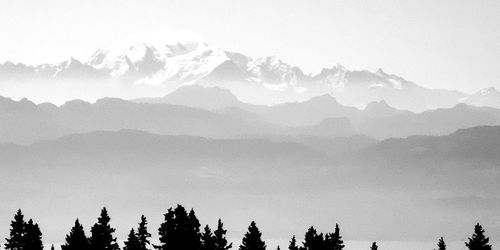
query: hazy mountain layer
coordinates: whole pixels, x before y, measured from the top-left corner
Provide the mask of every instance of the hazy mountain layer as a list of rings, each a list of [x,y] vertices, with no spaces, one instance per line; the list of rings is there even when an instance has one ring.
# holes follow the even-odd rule
[[[353,135],[355,131],[349,120],[343,118],[327,119],[313,126],[291,127],[271,123],[254,114],[233,110],[227,110],[223,112],[214,112],[182,106],[166,104],[151,104],[137,103],[111,98],[101,99],[93,104],[78,100],[70,101],[59,107],[51,104],[41,104],[37,105],[25,99],[17,102],[7,98],[0,98],[0,122],[0,142],[30,143],[41,140],[57,138],[68,134],[89,132],[99,130],[114,131],[124,129],[135,129],[165,135],[184,135],[199,136],[211,138],[267,138],[293,136],[317,136],[332,137]]]
[[[372,103],[363,110],[351,107],[342,106],[331,96],[325,95],[300,103],[287,103],[274,106],[264,106],[244,104],[233,99],[235,107],[216,109],[223,106],[218,103],[213,103],[212,110],[160,103],[138,103],[110,98],[98,100],[95,104],[77,100],[68,102],[59,107],[51,104],[35,104],[25,99],[17,102],[7,98],[0,99],[0,110],[3,114],[0,118],[0,142],[30,143],[38,140],[53,139],[70,134],[103,130],[114,131],[124,129],[134,129],[166,135],[187,135],[214,138],[276,138],[309,136],[326,137],[351,136],[357,134],[362,134],[379,139],[394,137],[405,137],[413,135],[443,135],[459,129],[483,125],[500,125],[500,110],[492,108],[467,106],[462,104],[446,109],[440,109],[417,113],[394,109],[384,102]],[[202,91],[196,94],[208,103],[221,98],[212,92],[208,95]],[[188,94],[171,103],[186,104],[185,100],[191,100]],[[221,91],[229,99],[230,95]]]
[[[329,95],[318,96],[303,102],[286,103],[273,106],[252,105],[237,101],[235,96],[231,97],[230,93],[219,88],[208,88],[196,86],[189,86],[180,89],[156,101],[196,107],[201,107],[192,103],[196,99],[207,107],[230,110],[240,109],[247,112],[240,112],[240,117],[255,122],[258,117],[270,123],[286,126],[312,126],[320,123],[329,118],[347,118],[352,125],[355,133],[364,134],[381,139],[392,137],[406,137],[412,135],[443,135],[462,128],[484,125],[500,125],[500,110],[484,107],[476,107],[460,104],[453,107],[433,110],[417,113],[401,110],[392,107],[385,101],[369,103],[363,110],[352,107],[342,105],[333,97]],[[143,102],[149,100],[139,100]]]
[[[286,242],[292,234],[301,235],[310,224],[325,230],[335,222],[341,223],[345,239],[396,240],[431,240],[445,232],[448,240],[460,240],[469,233],[471,226],[478,221],[485,225],[491,235],[499,234],[500,228],[493,222],[498,220],[499,156],[500,127],[478,127],[439,137],[415,137],[379,142],[368,142],[357,137],[333,139],[326,143],[324,139],[311,137],[299,140],[274,142],[254,139],[220,140],[180,136],[161,136],[135,131],[103,132],[69,136],[53,141],[42,142],[26,146],[4,144],[0,146],[0,193],[2,197],[0,221],[7,225],[14,210],[20,207],[42,225],[47,241],[60,242],[76,217],[87,227],[93,223],[101,205],[107,205],[112,215],[112,224],[118,228],[118,236],[123,238],[142,212],[150,218],[152,232],[157,227],[166,208],[179,203],[195,207],[202,224],[209,223],[213,225],[219,217],[223,219],[231,237],[240,239],[250,220],[256,220],[268,239],[278,239]],[[349,150],[340,153],[335,145],[351,145]],[[331,150],[324,146],[316,145],[332,145]],[[5,226],[0,233],[7,234]]]

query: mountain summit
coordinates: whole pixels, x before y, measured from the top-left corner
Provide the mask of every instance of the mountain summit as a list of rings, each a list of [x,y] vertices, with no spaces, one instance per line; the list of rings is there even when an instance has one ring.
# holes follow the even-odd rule
[[[142,97],[161,97],[185,85],[198,85],[208,87],[216,87],[229,90],[240,100],[245,103],[271,105],[288,102],[305,101],[313,97],[328,94],[334,96],[341,104],[361,108],[375,101],[385,100],[387,104],[395,108],[420,112],[428,109],[452,107],[462,101],[475,105],[500,106],[500,94],[492,90],[485,90],[472,96],[456,91],[427,89],[399,76],[387,73],[381,69],[374,72],[365,70],[351,71],[340,65],[322,69],[318,74],[306,74],[298,67],[289,64],[274,56],[256,58],[210,46],[203,41],[193,40],[186,40],[159,44],[137,43],[121,49],[98,49],[88,60],[80,61],[73,58],[57,64],[44,64],[36,66],[30,66],[8,62],[0,65],[0,80],[4,81],[11,92],[10,96],[22,96],[16,92],[19,85],[9,85],[14,83],[24,85],[29,89],[34,85],[47,91],[62,91],[53,83],[62,81],[65,86],[78,82],[88,82],[93,83],[79,86],[97,94],[97,98],[109,96],[134,99]],[[71,98],[88,99],[83,92],[79,97],[77,92]],[[31,99],[38,99],[26,94]],[[64,91],[58,95],[64,96]]]

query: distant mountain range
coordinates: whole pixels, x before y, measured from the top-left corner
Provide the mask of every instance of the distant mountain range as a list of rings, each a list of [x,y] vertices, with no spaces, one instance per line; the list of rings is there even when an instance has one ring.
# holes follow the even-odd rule
[[[383,100],[393,107],[418,112],[430,109],[452,107],[462,102],[474,105],[500,107],[500,93],[492,88],[482,90],[475,94],[471,95],[457,91],[428,89],[420,86],[399,76],[387,73],[380,69],[376,72],[349,70],[339,65],[323,69],[318,75],[306,74],[299,68],[288,64],[275,57],[252,58],[248,56],[212,47],[200,41],[184,41],[179,43],[158,45],[144,44],[136,44],[122,50],[97,50],[90,59],[82,61],[72,58],[57,64],[44,64],[36,66],[30,66],[18,63],[6,62],[0,65],[0,79],[5,86],[0,86],[0,94],[21,95],[12,87],[18,85],[36,86],[47,82],[59,84],[48,84],[46,91],[60,91],[62,85],[70,85],[76,82],[92,82],[85,88],[95,88],[95,98],[109,96],[124,98],[135,98],[165,95],[182,86],[189,85],[215,86],[230,90],[236,97],[244,102],[254,104],[276,104],[295,101],[304,101],[316,96],[329,94],[335,97],[341,104],[362,108],[371,102]],[[79,97],[77,92],[66,99],[87,98],[83,92]],[[64,92],[58,94],[63,97]]]
[[[113,131],[124,129],[131,129],[166,135],[184,135],[223,139],[236,138],[265,138],[270,139],[312,137],[330,138],[363,135],[377,139],[384,139],[394,137],[405,137],[413,135],[444,135],[460,129],[484,125],[500,125],[500,109],[470,106],[465,104],[459,104],[454,107],[433,110],[417,113],[395,109],[383,101],[370,103],[364,110],[341,105],[330,95],[319,96],[303,102],[286,103],[273,106],[255,105],[240,102],[228,91],[214,87],[188,86],[180,89],[163,98],[129,101],[113,98],[101,99],[94,103],[90,103],[75,99],[60,106],[46,103],[36,104],[26,99],[15,101],[8,98],[0,98],[0,142],[30,143],[42,140],[53,139],[70,134],[91,132],[100,130]],[[212,107],[208,109],[200,108],[200,106]]]
[[[485,107],[477,107],[461,103],[449,108],[430,110],[419,113],[393,108],[386,101],[371,102],[363,109],[341,105],[334,97],[327,95],[322,95],[303,102],[297,102],[285,103],[273,106],[252,105],[241,102],[228,91],[215,87],[185,86],[162,98],[134,100],[138,102],[145,102],[166,103],[197,108],[210,107],[205,109],[223,113],[229,109],[250,121],[255,121],[258,117],[266,122],[283,126],[310,126],[318,124],[328,118],[347,118],[353,128],[354,132],[371,136],[380,139],[392,137],[406,137],[412,135],[441,135],[450,133],[458,129],[484,125],[500,125],[500,109]],[[235,112],[236,108],[241,112]]]

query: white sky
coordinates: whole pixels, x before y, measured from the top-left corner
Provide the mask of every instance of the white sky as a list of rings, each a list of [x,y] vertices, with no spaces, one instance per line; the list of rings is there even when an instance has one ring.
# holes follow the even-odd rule
[[[71,56],[84,60],[95,50],[137,34],[152,33],[169,35],[172,31],[188,30],[199,35],[211,45],[253,56],[274,55],[281,57],[284,61],[301,67],[308,73],[316,73],[322,68],[339,63],[351,69],[364,69],[375,70],[380,67],[387,72],[400,75],[421,85],[433,88],[459,89],[470,92],[489,86],[500,87],[500,0],[373,0],[367,1],[307,0],[141,0],[83,0],[79,1],[67,0],[0,0],[0,62],[10,60],[31,64],[60,61]]]

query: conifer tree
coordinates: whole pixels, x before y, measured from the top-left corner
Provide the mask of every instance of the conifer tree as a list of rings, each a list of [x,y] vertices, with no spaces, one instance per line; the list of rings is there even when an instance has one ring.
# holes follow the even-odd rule
[[[216,249],[215,242],[215,238],[211,230],[207,224],[204,229],[204,231],[201,236],[201,240],[202,244],[201,249],[204,250],[214,250]]]
[[[180,248],[176,246],[177,242],[179,241],[176,237],[176,232],[175,231],[176,227],[174,219],[175,218],[173,209],[171,208],[170,207],[164,215],[164,222],[161,224],[159,229],[158,229],[160,245],[153,246],[157,249],[166,250],[177,249]]]
[[[276,250],[280,250],[280,246],[278,245],[276,249]]]
[[[201,246],[201,236],[199,230],[200,225],[198,220],[195,215],[192,209],[188,215],[185,208],[178,204],[174,211],[171,207],[164,215],[165,219],[158,230],[160,238],[160,245],[154,247],[163,250],[182,250],[186,249],[199,250]]]
[[[325,241],[322,233],[318,234],[316,230],[312,225],[307,231],[304,237],[303,248],[305,250],[323,250],[325,246]]]
[[[89,239],[86,237],[84,229],[82,225],[80,224],[78,219],[76,219],[73,227],[68,235],[66,235],[66,240],[65,244],[61,245],[61,249],[64,250],[89,250],[90,248]]]
[[[265,250],[266,246],[265,242],[261,239],[262,234],[259,230],[254,221],[252,221],[248,229],[248,231],[244,236],[242,240],[242,244],[240,245],[239,250]]]
[[[38,225],[38,224],[34,223],[32,219],[31,218],[25,226],[24,245],[24,250],[43,250],[42,234]]]
[[[437,247],[438,245],[438,250],[446,250],[446,245],[444,241],[443,237],[441,237],[438,242]]]
[[[375,243],[377,242],[373,242],[371,248],[369,249],[373,250],[377,250],[378,248],[377,244]]]
[[[291,240],[289,244],[288,250],[299,250],[299,246],[298,248],[296,240],[295,235],[294,235]]]
[[[217,228],[214,232],[215,250],[227,250],[233,247],[231,242],[228,246],[228,243],[226,237],[227,230],[224,229],[221,219],[219,219]]]
[[[119,247],[113,234],[116,230],[110,226],[109,221],[110,223],[110,218],[107,211],[105,207],[101,210],[101,214],[99,218],[97,223],[91,228],[90,247],[91,250],[119,250]]]
[[[123,250],[140,250],[141,246],[141,244],[134,229],[131,229],[131,230],[128,236],[127,241],[124,242],[124,246]]]
[[[468,239],[468,242],[465,243],[469,250],[491,250],[492,246],[488,244],[489,242],[489,238],[484,235],[485,230],[482,227],[478,222],[475,226],[474,233],[471,238]]]
[[[6,238],[5,249],[6,250],[23,250],[25,245],[24,237],[25,235],[25,226],[26,224],[24,220],[24,217],[20,209],[19,209],[15,215],[13,221],[11,221],[11,225],[10,234],[9,238]]]
[[[342,237],[340,236],[340,232],[338,224],[337,223],[335,229],[334,233],[330,233],[326,235],[325,239],[326,249],[331,250],[341,250],[345,247],[343,243]]]
[[[55,250],[55,248],[53,244],[51,246],[51,250]]]
[[[140,250],[148,250],[150,243],[149,239],[151,236],[147,229],[147,221],[145,216],[143,214],[141,217],[141,221],[139,224],[139,226],[137,232],[137,237],[139,241],[140,245]]]
[[[304,238],[303,246],[304,250],[315,250],[316,240],[317,236],[317,232],[312,225],[306,232]]]
[[[188,239],[186,243],[186,249],[199,250],[201,247],[201,239],[200,226],[201,226],[198,219],[197,218],[193,209],[191,209],[188,215],[188,232],[187,230]]]

